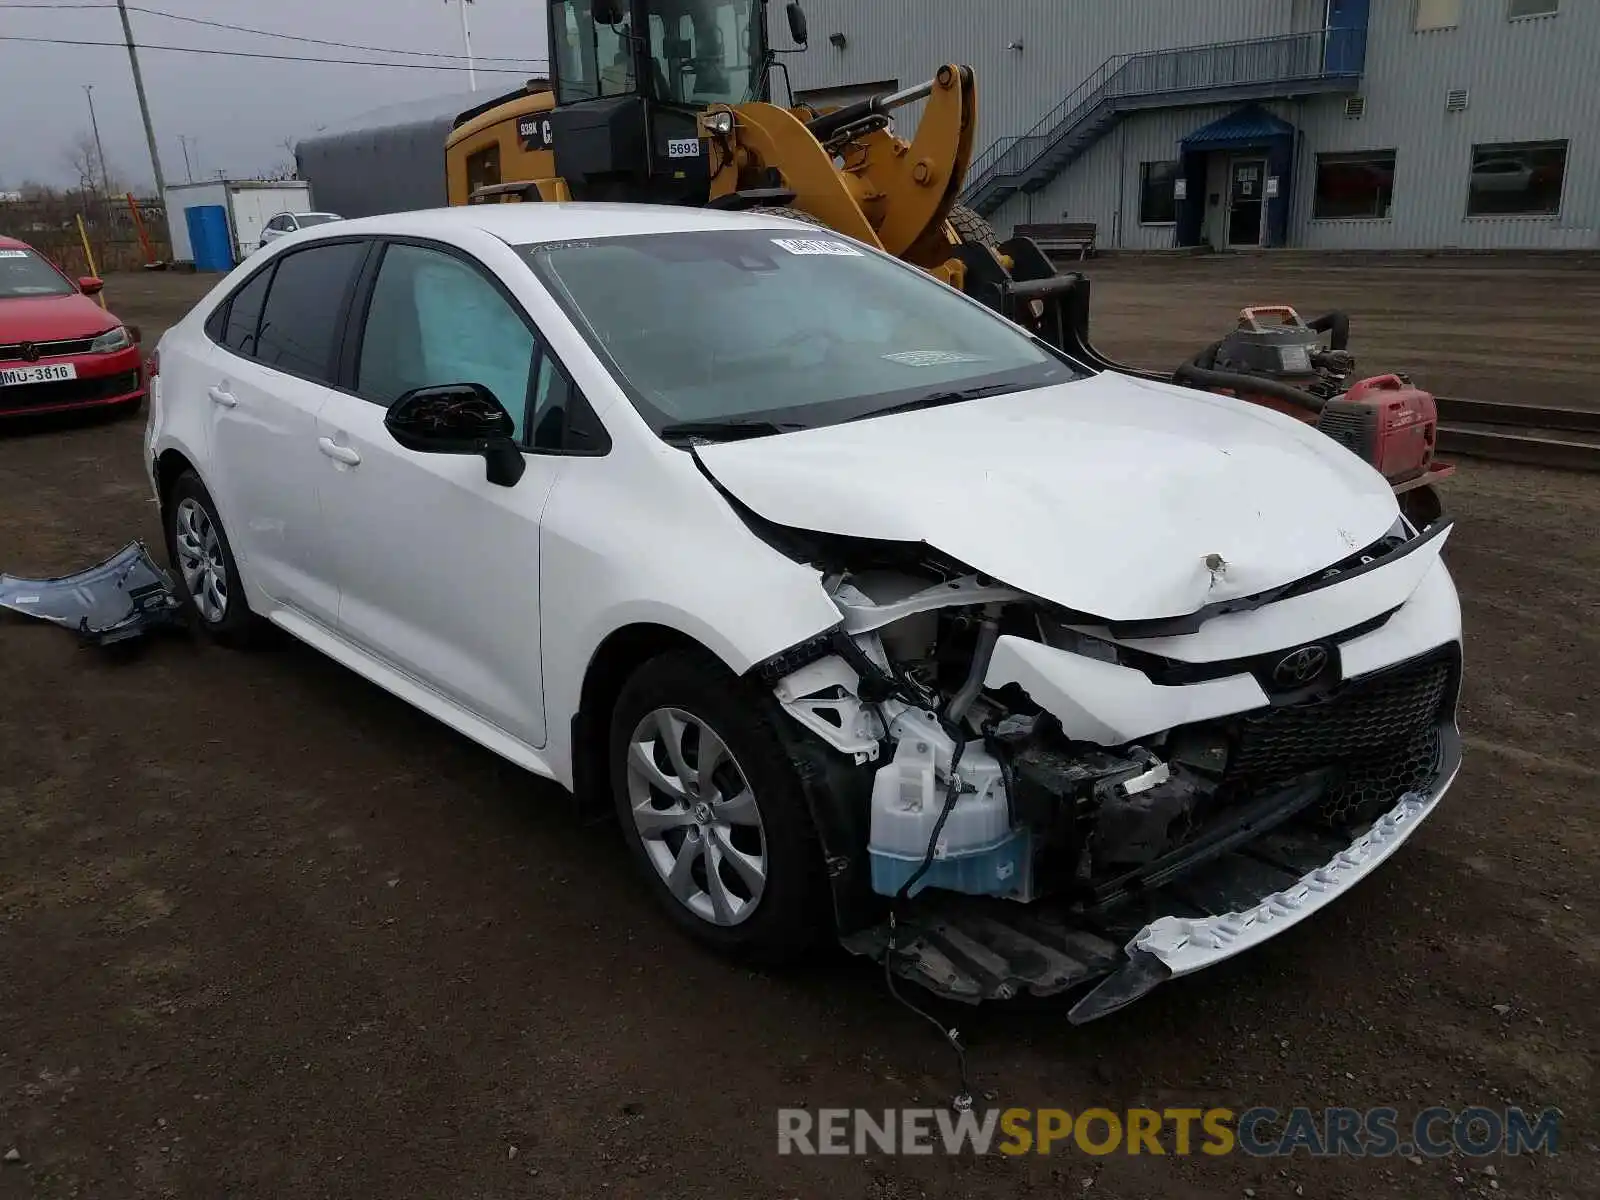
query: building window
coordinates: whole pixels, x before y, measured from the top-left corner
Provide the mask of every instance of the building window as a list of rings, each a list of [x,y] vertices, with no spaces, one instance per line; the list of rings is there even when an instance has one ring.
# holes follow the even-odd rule
[[[1419,32],[1440,29],[1455,28],[1459,26],[1463,7],[1462,0],[1417,0],[1414,22],[1414,29]]]
[[[1467,214],[1471,216],[1504,215],[1553,215],[1559,213],[1568,143],[1563,141],[1474,146]]]
[[[1388,218],[1391,214],[1396,158],[1394,149],[1359,153],[1318,155],[1313,217],[1317,219],[1363,219]]]
[[[1559,0],[1508,0],[1508,19],[1555,15],[1559,10]]]
[[[1141,224],[1174,224],[1176,220],[1175,184],[1180,175],[1180,162],[1173,160],[1141,163],[1141,178],[1139,220]]]

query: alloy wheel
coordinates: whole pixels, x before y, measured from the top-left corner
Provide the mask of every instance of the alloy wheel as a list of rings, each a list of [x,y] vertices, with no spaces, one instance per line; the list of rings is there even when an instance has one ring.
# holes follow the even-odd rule
[[[174,514],[174,544],[180,572],[200,616],[209,624],[215,625],[225,618],[228,605],[228,580],[219,534],[215,523],[203,505],[191,497],[186,497],[178,505]]]
[[[680,708],[662,707],[647,713],[634,728],[627,747],[627,789],[632,818],[646,855],[675,899],[702,920],[721,927],[739,925],[756,912],[767,882],[768,862],[765,832],[757,802],[745,773],[723,739],[704,720]]]

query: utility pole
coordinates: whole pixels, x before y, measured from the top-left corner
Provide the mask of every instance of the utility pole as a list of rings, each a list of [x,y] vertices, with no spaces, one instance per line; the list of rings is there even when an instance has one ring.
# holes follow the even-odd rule
[[[100,136],[92,96],[93,85],[82,85],[85,91],[91,118],[91,125],[93,133],[103,189],[103,195],[109,200],[110,193],[108,171]]]
[[[158,200],[164,199],[165,184],[148,104],[138,60],[125,0],[116,0],[127,48],[137,96],[147,140]]]
[[[462,35],[466,54],[469,85],[471,91],[476,92],[474,62],[468,20],[467,7],[474,0],[457,0],[460,8]],[[444,0],[447,5],[451,0]],[[120,5],[124,0],[119,0]]]
[[[186,135],[179,134],[179,138],[185,163],[186,179],[188,183],[193,183],[192,169],[188,149],[188,141],[191,139]]]

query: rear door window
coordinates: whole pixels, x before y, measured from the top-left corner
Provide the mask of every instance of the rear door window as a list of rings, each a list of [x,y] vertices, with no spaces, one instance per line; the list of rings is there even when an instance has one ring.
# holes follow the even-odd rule
[[[270,267],[259,272],[235,293],[228,307],[227,316],[218,339],[225,348],[246,357],[252,357],[255,352],[256,338],[261,312],[273,271]]]
[[[367,242],[341,242],[314,246],[285,255],[277,264],[261,319],[253,357],[263,364],[310,380],[331,385],[334,381],[336,354],[342,340],[342,321],[349,293],[368,248]]]

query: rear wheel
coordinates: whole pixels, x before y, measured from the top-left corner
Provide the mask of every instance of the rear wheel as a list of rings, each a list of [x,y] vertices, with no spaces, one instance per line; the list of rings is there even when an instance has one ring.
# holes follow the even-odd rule
[[[227,645],[243,646],[254,642],[261,628],[248,604],[233,554],[214,502],[193,470],[184,472],[174,483],[166,504],[164,523],[169,561],[178,574],[178,586],[193,621],[204,635]]]
[[[669,916],[694,938],[723,953],[770,964],[791,960],[811,948],[830,923],[822,858],[800,783],[770,722],[770,699],[757,695],[704,651],[671,651],[642,665],[624,687],[613,712],[608,753],[611,785],[625,840]]]

